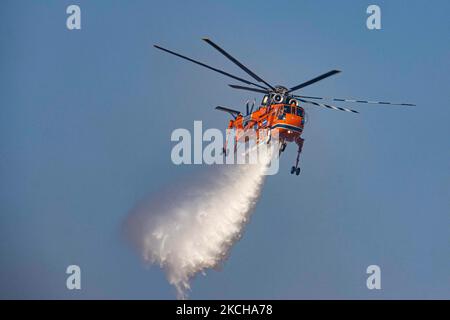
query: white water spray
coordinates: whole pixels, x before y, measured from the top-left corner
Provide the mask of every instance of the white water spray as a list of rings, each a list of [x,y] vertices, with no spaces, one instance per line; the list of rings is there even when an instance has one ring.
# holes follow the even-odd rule
[[[256,164],[217,166],[208,169],[203,174],[192,177],[189,181],[169,188],[136,207],[128,217],[126,226],[129,235],[146,262],[158,264],[165,270],[169,283],[175,286],[178,298],[183,299],[187,297],[187,292],[190,288],[189,280],[199,272],[203,273],[209,268],[215,268],[225,261],[231,247],[241,236],[244,228],[259,197],[266,173],[268,161],[271,157],[271,150],[264,160]]]

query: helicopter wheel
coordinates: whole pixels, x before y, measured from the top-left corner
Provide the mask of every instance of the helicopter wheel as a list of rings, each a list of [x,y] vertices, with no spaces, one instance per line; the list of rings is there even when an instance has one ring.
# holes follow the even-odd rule
[[[300,174],[300,167],[298,167],[297,169],[296,167],[296,172],[295,172],[297,176]]]
[[[296,170],[297,169],[293,166],[291,169],[290,173],[293,174],[294,174],[294,173]]]

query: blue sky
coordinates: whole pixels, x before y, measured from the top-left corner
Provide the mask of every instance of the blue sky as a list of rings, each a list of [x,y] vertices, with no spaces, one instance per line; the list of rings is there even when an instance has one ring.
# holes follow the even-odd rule
[[[295,85],[336,67],[343,73],[304,89],[304,94],[417,103],[417,108],[344,105],[359,110],[361,115],[309,108],[309,121],[305,131],[300,178],[288,174],[295,159],[295,148],[290,145],[282,157],[280,174],[268,178],[252,220],[222,270],[194,279],[192,299],[241,298],[450,298],[449,168],[450,30],[449,1],[270,1],[3,1],[0,16],[0,106],[0,236],[0,298],[71,298],[173,299],[175,295],[158,267],[145,267],[120,234],[123,219],[138,200],[179,179],[188,178],[202,170],[201,166],[174,166],[170,160],[170,133],[177,128],[193,128],[193,120],[203,120],[203,127],[225,128],[228,118],[212,109],[219,104],[242,107],[246,99],[261,96],[230,90],[227,78],[152,49],[154,42],[242,76],[246,75],[199,39],[208,35],[263,77],[276,84]],[[65,286],[67,265],[78,264],[82,270],[82,291],[68,291]],[[375,2],[382,10],[382,31],[369,31],[366,27],[366,7]],[[66,28],[66,6],[78,3],[82,13],[82,30],[70,31]],[[374,263],[382,269],[382,291],[367,290],[365,268]]]

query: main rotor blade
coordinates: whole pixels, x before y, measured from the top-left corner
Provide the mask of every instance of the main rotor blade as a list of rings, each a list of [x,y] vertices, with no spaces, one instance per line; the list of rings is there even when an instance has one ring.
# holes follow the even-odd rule
[[[171,54],[199,65],[222,74],[234,79],[250,85],[253,85],[263,89],[267,89],[266,88],[260,85],[246,80],[238,77],[226,72],[216,68],[207,65],[203,63],[187,57],[172,51],[156,45],[153,46],[158,49],[166,52]]]
[[[256,80],[263,83],[269,87],[273,90],[275,90],[273,86],[272,86],[253,72],[228,53],[208,38],[203,38],[204,41],[213,47],[239,67],[243,70],[249,75]]]
[[[401,103],[383,102],[366,100],[352,99],[334,98],[316,97],[308,96],[294,95],[294,97],[310,99],[316,99],[333,101],[342,102],[362,103],[369,104],[393,105],[402,106],[416,106],[415,104],[407,103]]]
[[[358,111],[341,107],[337,107],[332,105],[319,103],[302,99],[298,99],[301,101],[305,103],[307,103],[312,104],[316,106],[328,108],[330,109],[343,111],[355,113],[359,113]]]
[[[298,85],[291,88],[290,88],[288,92],[292,92],[307,86],[324,79],[333,75],[342,72],[338,70],[332,70],[328,72],[310,80]]]
[[[236,89],[251,91],[256,92],[262,93],[266,94],[270,92],[267,90],[258,89],[254,88],[248,87],[237,85],[233,85],[229,84],[230,87]]]

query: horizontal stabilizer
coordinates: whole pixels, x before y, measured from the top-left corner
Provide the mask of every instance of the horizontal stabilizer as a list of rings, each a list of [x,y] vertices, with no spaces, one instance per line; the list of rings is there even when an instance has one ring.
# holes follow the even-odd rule
[[[230,113],[235,119],[239,114],[240,116],[241,112],[236,110],[225,107],[219,106],[218,106],[214,109]]]

